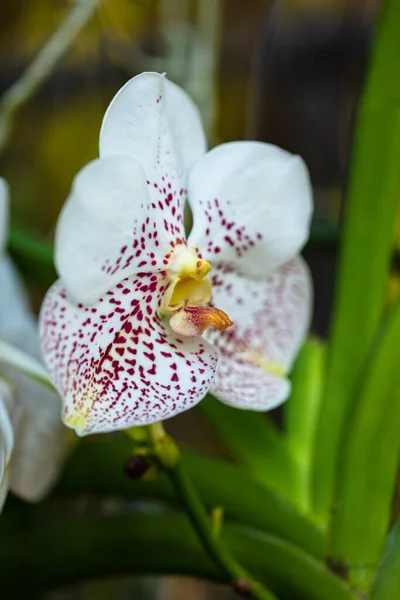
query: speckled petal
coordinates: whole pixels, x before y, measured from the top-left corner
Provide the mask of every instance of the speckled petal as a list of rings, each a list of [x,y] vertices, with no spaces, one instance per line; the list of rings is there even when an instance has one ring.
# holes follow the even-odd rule
[[[220,361],[216,377],[211,392],[223,402],[240,408],[258,410],[268,410],[281,403],[289,396],[290,384],[286,376],[307,332],[311,313],[312,293],[311,281],[307,266],[301,258],[297,257],[281,267],[267,279],[255,281],[244,278],[236,272],[221,265],[217,265],[210,274],[213,285],[213,304],[225,310],[236,325],[223,331],[208,329],[203,336],[220,350]]]
[[[202,399],[207,392],[213,379],[217,363],[217,351],[201,337],[185,339],[173,333],[168,324],[158,317],[160,305],[167,283],[154,274],[141,273],[134,277],[128,278],[110,290],[92,307],[77,306],[69,301],[61,282],[57,282],[50,290],[45,300],[40,318],[42,347],[48,368],[64,400],[64,422],[82,435],[124,429],[165,419],[190,408]]]
[[[190,174],[188,185],[189,200],[194,214],[194,226],[187,243],[200,249],[202,256],[212,264],[216,261],[231,265],[248,277],[264,277],[295,256],[307,240],[312,210],[312,193],[307,169],[302,159],[272,145],[259,142],[233,142],[216,147],[198,161]]]
[[[174,217],[166,217],[165,204],[156,205],[151,199],[142,167],[129,156],[111,156],[91,162],[77,175],[70,195],[61,213],[57,227],[55,257],[58,271],[72,297],[79,302],[92,303],[119,281],[139,271],[155,271],[165,268],[163,261],[165,256],[177,239],[185,237],[182,227],[183,209],[173,200]]]
[[[178,86],[168,80],[164,75],[152,72],[140,74],[126,83],[113,99],[104,117],[100,135],[100,155],[129,155],[141,163],[149,180],[156,181],[161,175],[168,178],[170,167],[174,171],[171,175],[182,176],[204,153],[206,149],[205,137],[198,109],[188,95]]]
[[[60,417],[61,401],[57,395],[13,368],[1,365],[1,370],[10,380],[15,390],[12,412],[13,420],[15,416],[15,444],[9,471],[9,481],[11,489],[17,494],[27,500],[36,500],[42,497],[53,483],[59,471],[62,458],[65,452],[64,442],[64,429]],[[22,350],[37,360],[41,359],[36,323],[30,311],[22,285],[10,259],[6,256],[0,259],[0,339]]]
[[[0,256],[4,250],[6,243],[6,237],[8,221],[8,186],[5,180],[0,177]]]

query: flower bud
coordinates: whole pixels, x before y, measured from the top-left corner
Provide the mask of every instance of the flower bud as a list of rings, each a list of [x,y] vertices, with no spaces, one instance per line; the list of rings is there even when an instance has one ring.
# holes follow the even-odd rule
[[[154,467],[154,463],[150,457],[143,454],[132,454],[125,462],[124,467],[124,471],[127,476],[131,479],[141,479]]]

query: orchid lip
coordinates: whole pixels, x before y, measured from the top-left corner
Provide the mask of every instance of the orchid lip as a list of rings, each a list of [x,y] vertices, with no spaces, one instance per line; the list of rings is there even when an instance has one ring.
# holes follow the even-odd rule
[[[183,307],[189,305],[201,305],[206,304],[210,301],[212,288],[210,279],[206,278],[199,280],[188,277],[183,278],[175,277],[168,287],[163,300],[162,312],[165,314],[171,314]]]
[[[226,313],[216,308],[209,306],[188,306],[176,312],[172,317],[170,321],[171,328],[177,333],[186,337],[191,337],[201,335],[209,327],[215,327],[219,329],[225,329],[234,325]]]

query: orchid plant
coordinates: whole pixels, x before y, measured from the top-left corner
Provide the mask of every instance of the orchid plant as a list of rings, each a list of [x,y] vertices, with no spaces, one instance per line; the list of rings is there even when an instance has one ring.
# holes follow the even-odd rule
[[[312,296],[311,277],[300,253],[312,230],[312,193],[307,169],[302,159],[270,144],[251,141],[225,143],[207,151],[199,113],[186,93],[162,74],[147,72],[133,78],[115,95],[101,125],[99,157],[78,172],[56,227],[54,258],[59,277],[45,296],[39,318],[39,333],[45,367],[41,364],[36,326],[17,272],[4,248],[7,230],[8,193],[0,180],[0,494],[2,503],[8,488],[26,500],[42,499],[59,473],[57,487],[48,500],[30,508],[9,496],[0,519],[0,578],[9,598],[37,598],[51,590],[87,579],[126,574],[186,574],[227,583],[241,596],[262,600],[395,600],[400,597],[400,534],[398,481],[400,417],[398,351],[400,336],[400,304],[388,292],[394,245],[394,226],[398,212],[399,168],[398,71],[400,2],[387,0],[380,22],[354,132],[331,332],[327,342],[309,336]],[[229,451],[230,460],[179,447],[161,423],[195,406]],[[51,275],[52,252],[45,242],[10,234],[10,249],[22,262],[28,257]],[[17,90],[32,89],[32,80],[48,72],[53,40]],[[66,430],[74,436],[75,447],[60,474]],[[282,425],[277,428],[264,412],[281,404]]]
[[[198,112],[185,92],[159,73],[145,73],[130,80],[116,95],[105,114],[100,134],[100,157],[78,173],[57,225],[55,259],[60,277],[46,296],[40,318],[43,353],[52,378],[64,401],[64,422],[82,435],[150,424],[171,417],[197,404],[209,390],[220,400],[238,408],[266,410],[283,402],[289,395],[290,385],[286,376],[308,329],[312,289],[306,265],[297,254],[307,239],[312,209],[311,190],[307,170],[301,159],[271,145],[255,142],[240,142],[221,145],[206,153],[204,136]],[[184,223],[186,195],[193,213],[193,226],[186,241]]]

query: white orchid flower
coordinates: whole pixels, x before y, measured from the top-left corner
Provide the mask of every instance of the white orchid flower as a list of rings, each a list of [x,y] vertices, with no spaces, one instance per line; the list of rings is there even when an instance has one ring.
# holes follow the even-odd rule
[[[0,509],[4,502],[8,488],[24,499],[32,501],[41,499],[47,492],[53,483],[58,472],[65,447],[63,443],[63,428],[60,416],[61,404],[59,396],[20,371],[40,373],[41,366],[34,360],[40,358],[39,340],[35,320],[30,310],[25,292],[15,269],[9,257],[4,252],[7,224],[8,191],[6,183],[0,177]],[[47,377],[43,368],[43,378]]]
[[[206,153],[205,140],[197,109],[183,90],[158,73],[144,73],[130,80],[113,99],[105,115],[100,134],[100,157],[78,173],[57,225],[55,256],[60,279],[50,290],[42,308],[40,320],[42,347],[49,372],[64,401],[64,421],[81,435],[123,429],[168,418],[196,405],[208,391],[224,402],[244,409],[267,410],[287,399],[291,386],[286,376],[310,323],[311,287],[308,271],[298,253],[308,237],[312,206],[311,187],[303,160],[271,145],[255,142],[226,143]],[[186,241],[182,215],[187,197],[193,211],[194,225]]]

